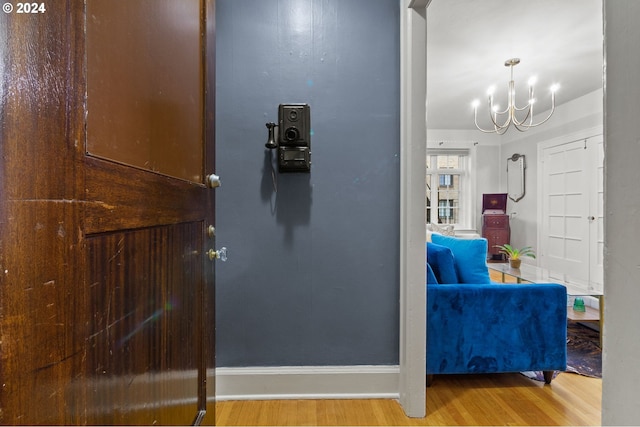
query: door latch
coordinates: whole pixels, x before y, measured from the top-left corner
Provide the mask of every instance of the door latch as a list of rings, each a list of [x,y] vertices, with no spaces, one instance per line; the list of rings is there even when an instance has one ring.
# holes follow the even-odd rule
[[[218,250],[211,249],[207,252],[207,256],[208,254],[210,260],[213,261],[218,259],[223,262],[227,261],[227,249],[226,247],[222,247],[222,248]]]

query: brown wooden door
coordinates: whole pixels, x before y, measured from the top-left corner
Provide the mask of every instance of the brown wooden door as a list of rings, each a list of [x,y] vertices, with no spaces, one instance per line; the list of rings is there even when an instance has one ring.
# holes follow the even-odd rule
[[[185,424],[200,422],[215,387],[205,379],[214,366],[214,264],[206,254],[216,246],[209,226],[214,226],[214,190],[205,185],[207,175],[214,173],[214,0],[72,0],[48,3],[34,14],[0,13],[0,371],[0,423],[7,424]]]

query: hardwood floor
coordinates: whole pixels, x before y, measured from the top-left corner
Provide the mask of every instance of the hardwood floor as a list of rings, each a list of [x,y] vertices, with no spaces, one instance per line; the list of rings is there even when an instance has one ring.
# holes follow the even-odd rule
[[[427,389],[427,417],[420,420],[406,417],[397,401],[377,399],[365,400],[291,400],[257,401],[226,401],[216,403],[216,424],[224,426],[246,426],[341,425],[402,426],[461,425],[560,425],[584,426],[601,424],[601,402],[602,380],[569,373],[560,373],[549,386],[517,374],[469,375],[443,375],[435,377],[433,385]]]

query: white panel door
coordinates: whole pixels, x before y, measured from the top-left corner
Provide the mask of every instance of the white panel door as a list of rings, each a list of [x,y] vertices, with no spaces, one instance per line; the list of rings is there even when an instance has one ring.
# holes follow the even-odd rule
[[[586,153],[583,142],[566,144],[546,149],[543,153],[543,214],[543,248],[542,261],[549,270],[560,275],[558,279],[565,280],[569,277],[585,282],[588,278],[588,224],[586,220],[589,201],[583,185],[588,176],[585,171],[586,159]]]
[[[587,141],[583,140],[545,148],[542,153],[542,230],[540,266],[549,270],[552,277],[569,284],[571,288],[575,288],[590,294],[601,293],[602,283],[603,221],[603,173],[602,136]]]

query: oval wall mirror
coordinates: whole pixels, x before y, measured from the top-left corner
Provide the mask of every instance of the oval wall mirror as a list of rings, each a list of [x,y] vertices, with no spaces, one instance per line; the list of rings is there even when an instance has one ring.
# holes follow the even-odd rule
[[[524,155],[515,153],[507,161],[507,187],[508,197],[515,202],[516,202],[523,198],[525,194],[525,171],[526,167]]]

